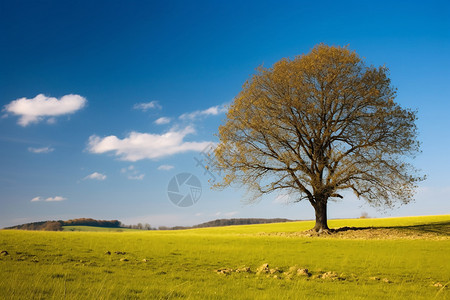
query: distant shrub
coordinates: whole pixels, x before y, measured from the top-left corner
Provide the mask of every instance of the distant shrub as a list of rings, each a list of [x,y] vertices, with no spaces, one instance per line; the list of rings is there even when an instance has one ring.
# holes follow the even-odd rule
[[[360,219],[364,219],[369,217],[367,212],[362,212],[360,218]]]

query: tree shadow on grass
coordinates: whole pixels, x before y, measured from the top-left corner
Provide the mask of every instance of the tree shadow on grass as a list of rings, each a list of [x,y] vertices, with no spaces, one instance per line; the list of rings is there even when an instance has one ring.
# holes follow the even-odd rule
[[[355,231],[366,230],[373,229],[371,230],[382,229],[386,229],[397,230],[404,233],[425,234],[433,234],[441,236],[450,236],[450,221],[445,221],[443,222],[435,222],[431,223],[414,225],[402,226],[397,226],[375,227],[345,227],[333,229],[332,231],[337,233],[340,232]]]

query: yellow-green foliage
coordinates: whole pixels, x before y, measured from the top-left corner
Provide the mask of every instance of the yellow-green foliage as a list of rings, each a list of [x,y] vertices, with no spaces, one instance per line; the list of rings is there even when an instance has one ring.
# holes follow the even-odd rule
[[[241,91],[231,103],[225,121],[219,128],[219,142],[215,150],[215,168],[222,170],[223,180],[214,184],[218,189],[232,185],[245,187],[249,190],[250,201],[275,191],[283,191],[294,202],[306,200],[314,207],[316,216],[315,231],[327,230],[326,208],[329,199],[342,198],[341,191],[353,191],[358,198],[364,199],[373,206],[393,207],[397,203],[406,204],[413,198],[418,181],[424,180],[417,170],[403,158],[412,157],[419,151],[419,143],[417,139],[416,112],[402,107],[395,102],[396,90],[391,84],[388,68],[384,66],[376,67],[367,65],[365,61],[347,47],[338,47],[318,44],[310,52],[291,59],[284,58],[268,68],[262,67],[244,84]]]
[[[266,235],[260,233],[294,232],[312,228],[313,221],[300,222],[196,229],[179,231],[70,232],[40,232],[9,230],[0,230],[0,250],[9,252],[0,256],[0,299],[244,299],[314,299],[318,298],[347,299],[401,299],[448,299],[450,248],[447,229],[450,222],[450,215],[423,217],[347,220],[330,220],[330,227],[352,226],[405,227],[413,233],[417,231],[435,231],[437,239],[343,239],[331,237],[289,237]],[[266,262],[278,275],[255,275],[255,270]],[[291,267],[307,268],[312,276],[287,276]],[[247,272],[220,274],[215,271],[222,268],[234,270],[249,266],[253,273]]]

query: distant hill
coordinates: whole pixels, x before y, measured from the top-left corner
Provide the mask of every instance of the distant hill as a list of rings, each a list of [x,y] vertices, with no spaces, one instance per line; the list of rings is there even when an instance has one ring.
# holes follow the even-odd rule
[[[63,226],[63,231],[93,232],[121,232],[130,231],[130,232],[137,231],[141,231],[138,229],[134,229],[122,227],[117,227],[119,228],[113,227],[104,227],[92,226],[78,225],[76,226]]]
[[[73,219],[65,221],[61,220],[55,221],[44,221],[28,223],[10,227],[4,228],[7,229],[34,230],[55,231],[59,231],[63,230],[62,226],[93,226],[98,227],[117,228],[121,228],[121,222],[117,220],[97,220],[90,218],[79,218],[77,219]]]
[[[196,228],[217,227],[226,226],[239,225],[243,225],[260,224],[275,223],[292,222],[295,220],[291,220],[282,218],[274,218],[270,219],[260,218],[235,218],[231,219],[218,219],[189,227],[179,226],[172,227],[168,227],[160,226],[158,230],[172,230],[189,229]]]
[[[265,218],[234,218],[232,219],[218,219],[193,226],[193,228],[214,227],[222,226],[241,225],[259,224],[274,223],[292,222],[294,220],[292,220],[281,218],[263,219]]]
[[[123,225],[119,220],[97,220],[90,218],[79,218],[65,221],[61,220],[55,221],[44,221],[28,223],[4,228],[7,229],[32,230],[56,231],[60,231],[64,230],[63,226],[86,226],[104,228],[113,228],[122,229],[126,228],[133,229],[143,229],[145,230],[156,229],[147,224],[143,225],[142,224],[134,225]],[[172,227],[160,226],[158,230],[176,230],[197,228],[214,227],[237,225],[264,224],[271,223],[293,222],[292,220],[281,218],[263,219],[265,218],[235,218],[231,219],[218,219],[192,226],[178,226]]]

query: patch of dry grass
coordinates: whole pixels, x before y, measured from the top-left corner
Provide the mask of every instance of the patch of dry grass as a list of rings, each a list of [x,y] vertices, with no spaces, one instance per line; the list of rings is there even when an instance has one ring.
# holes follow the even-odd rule
[[[260,233],[258,235],[273,235],[287,237],[315,237],[328,238],[351,239],[424,239],[443,240],[450,239],[450,222],[438,222],[426,224],[403,226],[381,227],[346,227],[334,228],[325,234],[321,234],[312,232],[310,230],[298,232],[282,232]]]

